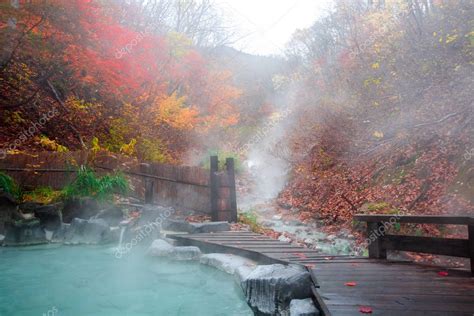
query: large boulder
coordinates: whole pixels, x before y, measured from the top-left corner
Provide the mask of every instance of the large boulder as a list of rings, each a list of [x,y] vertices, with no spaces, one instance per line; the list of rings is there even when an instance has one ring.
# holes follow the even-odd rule
[[[5,234],[5,223],[14,220],[20,220],[21,218],[17,210],[18,206],[15,200],[10,194],[6,193],[0,192],[0,234]]]
[[[163,223],[163,227],[167,230],[181,232],[185,232],[193,234],[202,233],[210,233],[215,232],[230,231],[230,224],[227,222],[212,222],[194,223],[190,223],[186,221],[182,220],[166,219]]]
[[[202,223],[190,223],[191,230],[190,233],[210,233],[217,232],[230,231],[230,224],[227,222],[204,222]]]
[[[200,263],[215,267],[216,268],[229,274],[234,275],[239,268],[244,267],[248,267],[247,271],[249,271],[248,275],[256,267],[256,263],[252,260],[230,254],[216,253],[211,253],[209,254],[202,255],[200,259]],[[245,273],[243,269],[240,273]]]
[[[64,240],[66,244],[103,244],[108,243],[113,241],[111,232],[110,228],[106,222],[102,219],[92,219],[86,220],[78,218],[74,218],[71,223],[71,224],[65,233],[65,237]]]
[[[255,315],[283,315],[288,312],[289,306],[292,299],[303,299],[311,297],[311,289],[312,281],[309,273],[304,267],[297,265],[290,265],[274,264],[272,265],[263,265],[259,266],[249,274],[242,284],[247,300],[247,302],[254,312]]]
[[[94,216],[101,210],[109,207],[105,205],[101,205],[96,199],[88,198],[79,198],[77,199],[72,199],[65,202],[64,207],[62,211],[63,217],[63,222],[67,223],[71,223],[73,219],[78,218],[87,220]]]
[[[96,219],[102,219],[107,222],[108,225],[114,227],[119,226],[120,222],[124,221],[123,220],[123,213],[122,209],[116,206],[111,206],[111,207],[99,211],[96,215],[91,218]]]
[[[62,214],[61,212],[63,205],[62,203],[57,203],[53,204],[39,206],[33,209],[34,216],[40,220],[41,227],[46,230],[51,232],[55,231],[61,227],[62,219]]]
[[[5,229],[4,246],[22,246],[42,244],[49,242],[46,238],[45,232],[41,226],[39,219],[33,219],[31,220],[19,220],[5,223]]]
[[[200,258],[201,254],[201,252],[199,248],[194,246],[181,246],[177,247],[173,247],[173,248],[170,253],[170,257],[177,260],[196,260]]]
[[[308,299],[299,300],[297,299],[291,300],[290,305],[290,316],[319,316],[320,314],[319,310],[316,308],[311,298],[306,298]]]
[[[154,240],[147,252],[149,256],[167,256],[170,254],[174,247],[170,244],[164,240],[160,239],[156,239],[158,240]]]

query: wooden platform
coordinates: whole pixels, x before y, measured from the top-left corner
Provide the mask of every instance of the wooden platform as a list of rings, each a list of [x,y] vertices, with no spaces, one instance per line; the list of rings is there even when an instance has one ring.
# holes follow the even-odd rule
[[[316,302],[326,315],[362,315],[360,308],[366,306],[372,309],[372,315],[474,315],[474,281],[469,271],[447,270],[448,276],[442,276],[438,274],[442,269],[425,266],[408,262],[395,262],[379,259],[371,259],[364,257],[338,256],[325,255],[313,250],[272,239],[268,237],[249,232],[224,232],[217,233],[186,235],[169,235],[183,245],[192,245],[200,247],[203,252],[225,252],[247,257],[263,263],[292,263],[305,265],[312,273],[314,284],[313,290]],[[351,282],[355,282],[355,286],[346,286]]]

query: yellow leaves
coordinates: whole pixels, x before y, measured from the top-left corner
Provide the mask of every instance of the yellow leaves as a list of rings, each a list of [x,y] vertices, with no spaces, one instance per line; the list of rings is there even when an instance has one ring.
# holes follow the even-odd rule
[[[380,68],[380,66],[379,62],[376,62],[372,64],[371,67],[372,69],[376,69],[375,70]]]
[[[155,114],[156,118],[155,118],[158,123],[163,122],[173,127],[178,129],[189,130],[195,127],[198,120],[198,110],[192,107],[185,107],[186,97],[178,97],[176,91],[172,95],[168,96],[164,96],[156,98],[153,111]]]
[[[96,137],[95,136],[92,140],[91,145],[91,150],[94,154],[98,153],[101,149],[99,142],[99,139]]]
[[[129,156],[133,156],[135,153],[135,146],[137,142],[137,140],[133,138],[130,142],[129,144],[123,144],[125,145],[121,146],[120,151],[122,153]]]
[[[375,131],[373,134],[374,137],[378,139],[380,139],[384,137],[384,136],[383,132],[379,131]]]
[[[172,56],[179,58],[183,57],[188,52],[192,45],[192,40],[187,37],[183,34],[177,32],[171,31],[167,36],[167,42]]]
[[[54,140],[49,139],[47,136],[42,135],[41,137],[40,135],[40,143],[43,148],[57,152],[68,152],[68,148],[66,147],[61,145]]]
[[[449,44],[457,40],[458,36],[459,35],[455,34],[451,35],[447,34],[445,43],[448,44]]]

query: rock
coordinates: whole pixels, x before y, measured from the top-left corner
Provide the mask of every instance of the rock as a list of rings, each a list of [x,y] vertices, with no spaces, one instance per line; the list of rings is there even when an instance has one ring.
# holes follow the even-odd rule
[[[48,242],[44,231],[42,228],[38,219],[33,219],[31,220],[24,220],[12,222],[5,223],[5,232],[4,245],[9,246],[21,246],[43,244]]]
[[[54,203],[56,204],[44,205],[39,206],[33,210],[35,217],[39,219],[42,228],[49,231],[55,231],[60,228],[62,221],[62,215],[61,210],[64,204],[60,203]]]
[[[5,234],[5,223],[15,220],[20,220],[21,218],[17,210],[18,206],[14,198],[10,194],[6,193],[0,192],[0,234]]]
[[[327,238],[327,240],[332,241],[334,241],[337,237],[334,235],[328,235]]]
[[[194,246],[181,246],[179,247],[173,247],[170,253],[170,255],[173,259],[180,260],[194,260],[199,259],[200,255],[201,257],[201,252],[199,248]]]
[[[238,256],[230,254],[212,253],[208,254],[202,255],[200,259],[200,263],[215,267],[220,270],[233,275],[239,267],[248,267],[251,271],[257,265],[254,261]],[[243,274],[246,271],[242,271]]]
[[[80,198],[78,199],[73,199],[66,201],[64,207],[62,211],[63,217],[63,222],[68,223],[72,223],[73,219],[78,218],[87,220],[96,215],[100,210],[111,207],[106,205],[101,205],[97,200],[90,198]]]
[[[158,239],[153,241],[147,252],[148,255],[153,256],[167,256],[170,254],[174,247],[170,244],[164,240],[160,239]]]
[[[3,242],[5,238],[5,236],[0,234],[0,245],[4,243]]]
[[[282,218],[282,216],[280,215],[274,215],[272,218],[275,220],[281,220]]]
[[[319,316],[320,314],[319,310],[315,307],[313,302],[311,298],[307,298],[302,300],[296,299],[291,300],[290,305],[290,316]]]
[[[19,205],[19,208],[22,213],[34,213],[35,209],[36,209],[44,205],[43,203],[30,202],[26,202]]]
[[[116,206],[111,206],[111,207],[99,211],[96,215],[91,218],[96,219],[103,219],[109,226],[113,226],[114,227],[119,226],[120,223],[123,219],[123,213],[122,209]]]
[[[283,242],[287,242],[291,243],[292,239],[291,241],[291,238],[287,237],[284,235],[280,235],[278,238],[278,240]]]
[[[271,265],[262,265],[253,270],[242,283],[243,288],[246,296],[247,302],[254,312],[255,315],[279,315],[286,313],[289,307],[291,299],[303,299],[311,297],[311,289],[312,281],[309,273],[304,267],[297,265],[290,265],[275,264]]]
[[[197,233],[208,233],[215,232],[230,231],[230,224],[227,222],[214,222],[194,223],[190,223],[184,220],[180,220],[166,219],[163,223],[164,229],[172,231],[181,232],[186,232],[194,234]]]
[[[166,231],[167,230],[178,232],[189,232],[191,229],[190,225],[187,221],[181,220],[166,219],[163,223],[163,227]]]
[[[106,222],[102,219],[92,219],[86,220],[78,218],[74,218],[71,223],[71,224],[65,233],[65,244],[104,244],[112,241],[110,228]]]
[[[230,231],[230,224],[227,222],[205,222],[203,223],[190,223],[191,230],[190,233],[208,233],[217,232]]]
[[[242,289],[243,291],[245,290],[242,286],[244,280],[246,280],[249,275],[255,270],[256,266],[257,265],[252,266],[244,265],[239,267],[235,270],[234,275],[235,279]]]

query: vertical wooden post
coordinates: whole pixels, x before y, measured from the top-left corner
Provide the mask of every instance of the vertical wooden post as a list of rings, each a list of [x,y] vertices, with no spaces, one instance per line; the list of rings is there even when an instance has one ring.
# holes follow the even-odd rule
[[[383,237],[385,233],[385,228],[383,224],[379,222],[367,222],[367,237],[369,240],[368,250],[369,252],[369,258],[382,259],[387,259],[386,249],[384,249],[382,244],[383,240]]]
[[[218,189],[219,191],[218,184],[218,179],[217,175],[219,163],[218,158],[218,156],[211,156],[210,159],[210,196],[211,216],[213,221],[218,221]]]
[[[145,182],[145,204],[152,204],[154,199],[154,181],[152,180],[146,179]]]
[[[232,158],[227,158],[226,161],[226,167],[229,180],[230,199],[231,215],[231,221],[233,222],[237,222],[237,205],[236,194],[235,173],[235,168],[234,159]]]
[[[470,218],[470,221],[468,227],[469,248],[470,256],[470,262],[471,272],[473,276],[474,274],[474,218]]]

